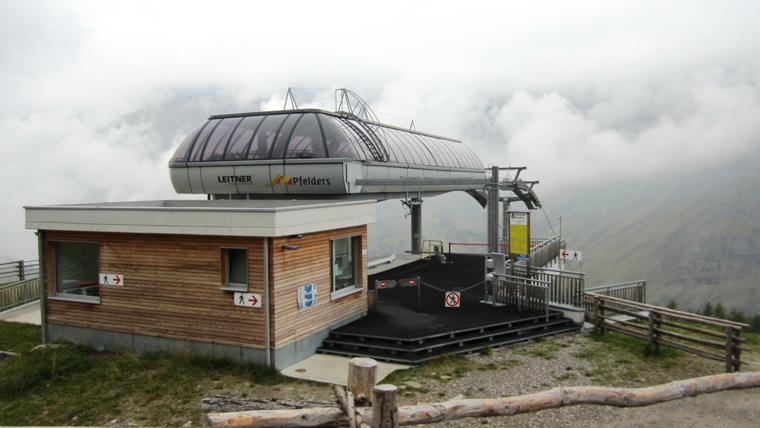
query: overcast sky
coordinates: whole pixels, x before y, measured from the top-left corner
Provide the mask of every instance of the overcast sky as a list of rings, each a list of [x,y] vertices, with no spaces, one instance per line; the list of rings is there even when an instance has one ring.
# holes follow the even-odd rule
[[[635,180],[724,164],[760,149],[760,1],[499,1],[364,2],[90,1],[0,1],[0,178],[5,196],[0,211],[0,259],[37,258],[33,231],[25,231],[23,206],[106,201],[176,198],[168,177],[167,159],[185,134],[211,114],[282,108],[287,88],[349,88],[366,100],[382,121],[406,127],[413,119],[416,129],[462,140],[476,151],[486,165],[528,166],[525,178],[540,180],[539,196],[550,200],[553,194],[606,181]]]

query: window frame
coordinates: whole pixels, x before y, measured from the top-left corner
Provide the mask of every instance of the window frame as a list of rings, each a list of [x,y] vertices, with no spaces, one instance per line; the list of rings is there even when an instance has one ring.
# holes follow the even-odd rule
[[[340,237],[330,239],[330,256],[331,292],[330,294],[331,300],[336,300],[341,298],[361,291],[363,285],[360,277],[361,271],[360,267],[361,261],[361,235],[352,235]],[[354,284],[345,286],[336,290],[336,280],[337,276],[336,269],[336,242],[348,239],[350,247],[349,251],[352,256],[351,267],[353,270],[352,274],[354,279]]]
[[[54,300],[68,301],[85,303],[100,304],[100,244],[98,241],[80,240],[61,240],[57,239],[49,241],[51,256],[51,277],[52,283],[50,289],[51,293],[48,294],[48,298]],[[97,287],[98,295],[77,294],[67,293],[58,290],[59,278],[58,261],[59,253],[58,244],[90,244],[95,246],[95,259],[97,274],[94,287]]]
[[[227,291],[248,292],[249,286],[248,249],[244,247],[222,247],[222,264],[223,262],[222,270],[223,276],[221,289]],[[245,283],[230,282],[230,265],[231,258],[230,257],[231,251],[242,251],[244,255]]]

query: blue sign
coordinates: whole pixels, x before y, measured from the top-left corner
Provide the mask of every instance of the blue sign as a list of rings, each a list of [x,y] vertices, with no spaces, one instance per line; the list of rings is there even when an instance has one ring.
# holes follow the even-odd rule
[[[298,288],[297,293],[297,305],[298,311],[316,305],[317,295],[316,283],[311,283]]]
[[[520,261],[529,261],[529,255],[527,254],[517,254],[517,260]]]

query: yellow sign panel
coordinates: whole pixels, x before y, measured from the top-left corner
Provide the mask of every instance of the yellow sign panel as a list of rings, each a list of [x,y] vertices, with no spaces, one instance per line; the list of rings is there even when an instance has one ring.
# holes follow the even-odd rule
[[[525,212],[509,212],[509,252],[514,255],[521,254],[528,255],[530,248],[529,217],[529,213]]]

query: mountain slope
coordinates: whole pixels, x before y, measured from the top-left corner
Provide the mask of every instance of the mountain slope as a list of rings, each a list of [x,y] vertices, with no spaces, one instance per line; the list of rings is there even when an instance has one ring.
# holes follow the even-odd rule
[[[584,250],[584,268],[588,275],[588,285],[607,284],[637,279],[647,279],[649,303],[663,304],[674,298],[682,308],[700,308],[707,302],[721,302],[728,307],[754,313],[760,309],[760,213],[760,157],[752,156],[718,170],[705,171],[669,181],[653,181],[601,191],[581,193],[561,208],[571,248]]]

